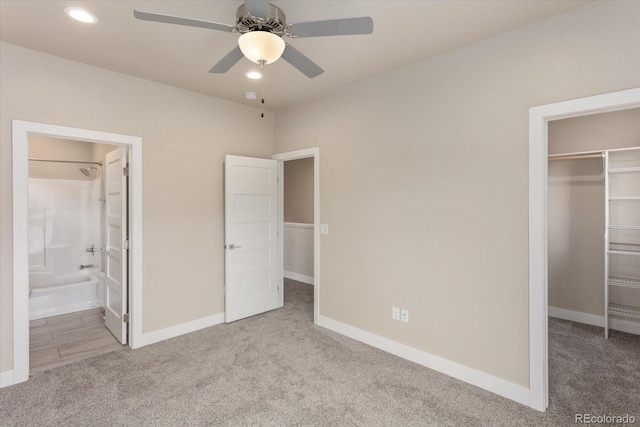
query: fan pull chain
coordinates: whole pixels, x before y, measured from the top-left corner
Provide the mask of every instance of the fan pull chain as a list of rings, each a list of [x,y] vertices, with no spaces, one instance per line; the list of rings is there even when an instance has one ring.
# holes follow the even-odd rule
[[[264,62],[263,62],[259,65],[261,65],[262,76],[261,83],[261,118],[264,118],[264,102],[265,104],[264,97]]]

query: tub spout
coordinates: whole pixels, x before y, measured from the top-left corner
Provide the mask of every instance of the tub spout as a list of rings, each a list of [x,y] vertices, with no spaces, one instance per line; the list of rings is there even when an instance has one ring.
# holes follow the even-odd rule
[[[87,264],[89,265],[80,265],[80,270],[86,269],[89,268],[93,268],[96,266],[92,264]]]

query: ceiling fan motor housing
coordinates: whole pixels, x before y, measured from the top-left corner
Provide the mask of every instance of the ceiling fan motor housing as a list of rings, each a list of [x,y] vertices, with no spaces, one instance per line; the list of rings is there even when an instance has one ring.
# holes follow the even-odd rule
[[[262,17],[255,17],[249,14],[244,3],[236,10],[236,25],[238,33],[246,33],[256,31],[266,31],[281,36],[285,35],[286,18],[285,13],[278,7],[270,3],[269,4],[269,16],[264,18]]]

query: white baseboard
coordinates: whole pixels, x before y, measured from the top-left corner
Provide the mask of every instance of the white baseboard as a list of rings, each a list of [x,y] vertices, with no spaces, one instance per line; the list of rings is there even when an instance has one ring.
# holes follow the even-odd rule
[[[166,328],[160,330],[142,334],[142,346],[148,345],[162,341],[182,335],[200,330],[205,328],[224,323],[224,313],[221,313],[214,315],[188,322]]]
[[[428,353],[371,333],[342,323],[320,315],[318,325],[369,345],[437,371],[499,395],[530,407],[530,397],[529,389],[511,382],[492,376],[488,374]]]
[[[595,315],[576,311],[548,306],[548,315],[552,317],[576,322],[600,327],[604,328],[605,322],[604,316]],[[634,322],[620,319],[610,318],[609,321],[609,325],[610,329],[633,334],[640,335],[640,322]]]
[[[604,317],[602,316],[596,315],[580,312],[549,306],[548,309],[548,315],[551,317],[567,320],[573,321],[594,326],[604,327]]]
[[[14,384],[14,371],[12,370],[7,370],[9,371],[0,372],[0,388],[6,387]]]
[[[284,277],[290,279],[298,281],[312,285],[314,285],[314,277],[288,271],[284,271]]]

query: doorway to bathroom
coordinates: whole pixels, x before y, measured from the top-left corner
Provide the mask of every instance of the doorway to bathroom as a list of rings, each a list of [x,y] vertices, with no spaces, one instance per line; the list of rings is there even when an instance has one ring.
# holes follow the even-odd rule
[[[13,340],[14,366],[12,383],[26,382],[31,372],[80,360],[128,345],[133,348],[141,346],[142,282],[141,259],[142,252],[141,217],[142,140],[138,137],[15,120],[12,124],[13,196],[13,265],[14,287]],[[34,358],[30,358],[29,345],[43,351]]]
[[[127,337],[121,318],[126,309],[127,280],[126,259],[122,257],[121,242],[127,238],[127,181],[121,170],[127,165],[127,149],[106,144],[33,135],[29,137],[29,204],[28,213],[30,374],[86,358],[122,349]]]

